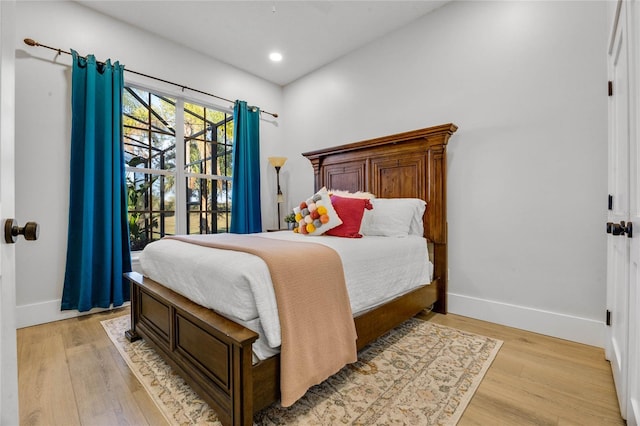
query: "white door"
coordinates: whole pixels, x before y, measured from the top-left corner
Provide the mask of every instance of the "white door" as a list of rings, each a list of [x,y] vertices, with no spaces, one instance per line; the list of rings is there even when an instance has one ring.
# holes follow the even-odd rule
[[[630,219],[635,227],[630,250],[629,317],[628,350],[628,375],[626,411],[627,426],[637,426],[640,422],[640,204],[640,195],[638,191],[640,184],[638,180],[637,165],[640,160],[639,151],[636,147],[632,169],[632,189],[635,185],[636,191],[631,195],[632,206]]]
[[[608,182],[609,196],[607,254],[607,310],[609,314],[605,354],[611,364],[622,416],[626,416],[626,407],[628,360],[629,252],[629,240],[621,231],[620,223],[629,221],[629,153],[630,133],[629,120],[630,108],[629,62],[626,2],[618,2],[613,25],[612,37],[608,59],[609,75],[613,89],[613,95],[609,99],[609,127]]]
[[[626,407],[627,426],[637,426],[640,420],[640,259],[640,171],[638,166],[640,162],[640,79],[637,75],[640,70],[640,11],[640,4],[635,1],[629,4],[629,29],[628,34],[631,40],[632,58],[630,72],[633,77],[631,90],[633,103],[631,119],[631,132],[629,156],[630,198],[630,214],[629,221],[634,225],[633,236],[629,240],[630,248],[628,332],[628,359]]]
[[[15,81],[15,2],[2,0],[0,4],[0,216],[1,232],[3,232],[4,220],[14,216],[14,169]],[[3,240],[0,244],[0,403],[0,425],[18,425],[18,396],[15,306],[15,249],[13,245],[7,244]]]

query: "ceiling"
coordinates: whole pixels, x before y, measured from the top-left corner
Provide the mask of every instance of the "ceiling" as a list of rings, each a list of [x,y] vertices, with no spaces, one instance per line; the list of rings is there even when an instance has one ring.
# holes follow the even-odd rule
[[[165,38],[277,84],[285,85],[335,60],[344,55],[417,19],[446,2],[433,0],[396,1],[268,1],[227,1],[137,0],[131,1],[97,0],[75,0],[87,7]],[[271,51],[278,51],[285,57],[281,62],[275,63],[269,60],[268,56]]]

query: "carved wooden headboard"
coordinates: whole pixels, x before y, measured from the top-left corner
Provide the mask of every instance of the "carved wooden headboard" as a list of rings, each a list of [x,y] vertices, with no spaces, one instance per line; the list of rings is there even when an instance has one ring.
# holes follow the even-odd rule
[[[425,237],[434,243],[434,279],[438,280],[438,301],[434,309],[439,312],[446,312],[447,251],[446,192],[446,148],[449,138],[457,129],[456,125],[450,123],[441,125],[305,153],[302,154],[311,161],[314,169],[316,191],[324,186],[330,189],[356,191],[368,191],[380,198],[419,198],[425,200],[427,204],[424,220]]]

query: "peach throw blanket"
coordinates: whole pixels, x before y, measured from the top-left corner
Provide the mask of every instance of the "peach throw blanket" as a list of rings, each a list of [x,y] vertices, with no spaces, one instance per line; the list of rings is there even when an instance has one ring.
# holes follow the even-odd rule
[[[203,246],[245,252],[261,257],[268,266],[274,287],[281,329],[281,404],[287,408],[306,393],[311,386],[318,384],[337,372],[345,365],[357,361],[356,341],[357,337],[340,257],[333,249],[320,244],[277,240],[254,235],[216,234],[165,237]]]

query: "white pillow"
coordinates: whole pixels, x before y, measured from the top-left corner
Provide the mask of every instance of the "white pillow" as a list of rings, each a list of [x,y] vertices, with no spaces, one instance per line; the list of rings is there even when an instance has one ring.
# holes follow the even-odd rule
[[[426,208],[426,202],[420,199],[415,199],[419,202],[415,204],[415,209],[414,215],[412,219],[409,231],[409,235],[416,235],[422,237],[424,236],[424,223],[423,218]]]
[[[365,211],[362,222],[360,233],[363,235],[397,237],[405,237],[409,235],[414,235],[423,236],[424,231],[422,218],[426,207],[426,202],[422,200],[414,198],[374,198],[370,200],[374,209]]]

